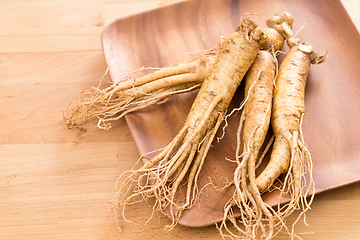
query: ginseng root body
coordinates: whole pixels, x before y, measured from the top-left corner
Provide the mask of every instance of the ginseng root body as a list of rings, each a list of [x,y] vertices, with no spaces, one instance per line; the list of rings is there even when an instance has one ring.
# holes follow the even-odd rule
[[[238,165],[234,173],[234,179],[235,191],[233,197],[225,207],[224,218],[220,228],[221,235],[226,236],[223,232],[224,227],[232,236],[245,236],[251,239],[255,237],[257,228],[262,228],[265,234],[271,236],[274,228],[274,222],[272,214],[267,208],[262,200],[256,184],[256,177],[255,172],[257,159],[268,131],[271,113],[271,107],[275,74],[275,63],[274,56],[267,51],[263,50],[259,52],[257,57],[245,78],[245,105],[240,120],[238,131],[238,143],[236,155],[236,161]],[[239,222],[246,228],[243,230],[238,226],[239,233],[233,233],[227,226],[226,220],[230,220],[233,225],[237,226]],[[236,220],[232,214],[231,207],[237,206],[241,213],[240,219]],[[266,217],[266,223],[260,220]]]
[[[173,227],[177,222],[183,211],[192,207],[197,197],[197,180],[208,151],[219,127],[223,120],[230,102],[238,86],[255,59],[259,50],[259,42],[263,34],[257,24],[249,18],[244,18],[234,33],[224,40],[221,44],[219,53],[212,67],[209,75],[204,81],[191,108],[185,123],[183,127],[170,143],[158,154],[137,170],[129,171],[119,178],[117,186],[119,192],[115,199],[115,204],[119,207],[123,207],[123,216],[125,217],[124,211],[127,205],[132,204],[134,197],[138,196],[142,198],[154,197],[156,201],[152,209],[167,213],[173,221],[169,228]],[[184,185],[185,199],[176,199],[175,197],[180,185]]]

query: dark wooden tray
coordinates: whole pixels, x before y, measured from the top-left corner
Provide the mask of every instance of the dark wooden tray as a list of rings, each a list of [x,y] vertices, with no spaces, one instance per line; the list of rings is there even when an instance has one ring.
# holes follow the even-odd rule
[[[275,0],[271,1],[249,0],[232,1],[228,0],[198,0],[185,2],[143,13],[115,21],[105,29],[102,36],[104,55],[109,66],[112,79],[116,83],[130,72],[143,67],[160,67],[189,60],[193,55],[187,53],[210,48],[218,42],[221,36],[227,36],[237,27],[240,17],[244,13],[261,12],[261,18],[252,17],[263,27],[265,21],[279,10],[289,11],[294,17],[294,33],[306,22],[305,28],[297,35],[304,41],[310,43],[320,52],[327,50],[329,57],[325,64],[311,67],[306,90],[306,114],[303,126],[305,140],[312,154],[314,165],[313,173],[316,184],[316,193],[360,181],[360,67],[360,35],[339,0]],[[176,134],[183,124],[197,92],[172,97],[165,103],[125,116],[141,155],[165,146]],[[209,176],[215,186],[221,187],[231,178],[235,166],[224,158],[234,159],[235,135],[238,122],[238,116],[231,118],[224,138],[219,143],[215,142],[208,156],[199,181],[200,188],[209,182]],[[231,191],[219,192],[209,185],[201,192],[199,204],[184,214],[179,223],[186,226],[206,226],[221,220],[224,204],[231,195]],[[236,106],[241,100],[243,86],[240,86],[232,106]],[[269,194],[264,196],[266,203],[273,204],[276,200],[276,196]]]

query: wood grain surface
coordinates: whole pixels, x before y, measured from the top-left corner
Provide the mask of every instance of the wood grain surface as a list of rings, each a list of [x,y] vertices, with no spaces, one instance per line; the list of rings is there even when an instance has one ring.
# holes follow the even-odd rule
[[[107,67],[102,53],[101,36],[103,29],[116,19],[180,2],[168,0],[132,1],[108,0],[75,1],[65,0],[34,0],[30,1],[12,0],[1,0],[0,5],[0,185],[0,239],[221,239],[215,226],[196,228],[178,226],[170,232],[162,230],[164,225],[169,223],[167,218],[161,215],[157,216],[145,226],[120,221],[123,232],[118,229],[111,203],[115,181],[122,172],[133,167],[139,156],[138,150],[125,120],[114,123],[111,130],[105,131],[94,128],[85,134],[72,130],[68,131],[64,122],[62,113],[81,91],[86,88],[97,86]],[[304,239],[360,239],[360,183],[355,183],[344,187],[318,194],[307,216],[309,227],[301,223],[296,229]],[[360,0],[341,0],[358,30],[360,28]],[[148,214],[141,205],[129,212],[129,217],[140,223],[146,221]],[[341,103],[338,104],[340,115],[342,110]],[[328,172],[336,179],[336,173]],[[107,76],[104,81],[112,81]],[[345,53],[339,57],[347,58]],[[281,235],[277,239],[284,239]]]

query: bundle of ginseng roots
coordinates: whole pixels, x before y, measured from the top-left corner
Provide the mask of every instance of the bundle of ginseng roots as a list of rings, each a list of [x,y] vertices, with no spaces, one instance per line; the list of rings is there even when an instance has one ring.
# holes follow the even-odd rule
[[[326,54],[318,54],[310,45],[302,43],[292,35],[293,18],[289,13],[281,11],[266,21],[266,26],[263,30],[248,16],[243,15],[236,30],[218,44],[218,48],[203,53],[192,61],[158,69],[142,77],[136,78],[131,74],[122,81],[104,89],[95,88],[83,93],[72,109],[67,112],[66,120],[69,128],[77,127],[82,130],[87,122],[97,119],[99,128],[109,129],[111,121],[119,119],[129,113],[161,103],[173,95],[191,91],[199,90],[183,126],[173,140],[140,168],[127,171],[120,176],[116,184],[115,209],[120,209],[124,220],[126,207],[144,199],[153,199],[152,211],[165,213],[172,220],[167,229],[174,228],[183,212],[192,208],[199,196],[197,181],[208,152],[218,130],[227,117],[228,108],[240,83],[245,80],[244,97],[238,109],[241,113],[237,134],[236,154],[233,159],[237,164],[231,183],[234,187],[233,195],[224,207],[223,220],[217,226],[223,238],[242,239],[271,238],[283,229],[293,238],[297,236],[294,230],[294,225],[309,208],[313,199],[314,189],[311,155],[304,142],[301,127],[304,116],[304,99],[305,85],[310,65],[322,63],[325,59]],[[279,193],[279,204],[272,206],[263,201],[263,194],[270,191]],[[290,230],[285,223],[286,218],[297,209],[300,213]],[[283,47],[285,41],[290,49],[279,66],[276,57]],[[271,150],[271,157],[265,168],[259,174],[257,170],[265,154]],[[185,198],[180,200],[176,198],[176,194],[182,184],[185,190]],[[273,135],[268,143],[264,144],[271,123]],[[281,204],[283,196],[289,199],[287,203]]]

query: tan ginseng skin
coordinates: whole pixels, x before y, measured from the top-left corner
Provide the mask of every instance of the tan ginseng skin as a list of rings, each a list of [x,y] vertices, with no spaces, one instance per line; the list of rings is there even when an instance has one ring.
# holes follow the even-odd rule
[[[253,62],[259,50],[259,42],[253,39],[249,42],[243,41],[244,37],[242,32],[236,31],[230,35],[227,39],[224,40],[220,49],[219,55],[215,62],[208,78],[204,81],[196,99],[195,100],[188,116],[187,123],[195,123],[197,119],[201,118],[205,110],[213,100],[214,97],[222,99],[215,112],[216,116],[219,112],[224,113],[231,101],[235,92],[247,71]]]

